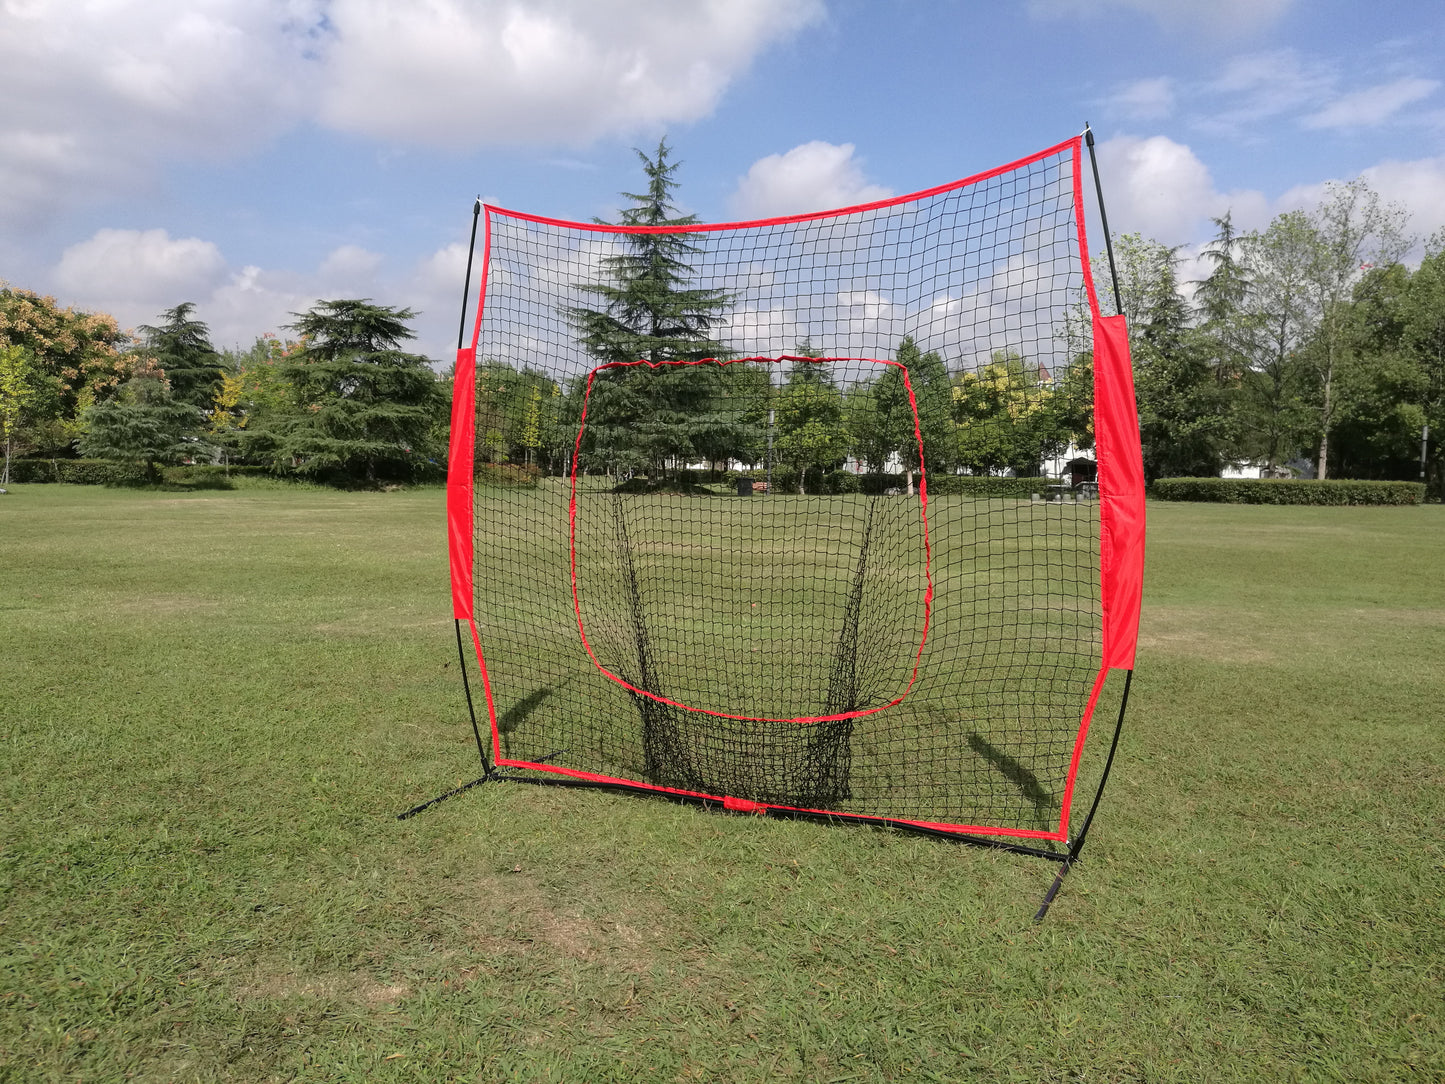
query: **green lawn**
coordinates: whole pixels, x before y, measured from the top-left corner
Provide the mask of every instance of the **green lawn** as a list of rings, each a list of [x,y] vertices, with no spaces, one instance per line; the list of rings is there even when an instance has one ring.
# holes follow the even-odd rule
[[[0,830],[0,1081],[274,1081],[1434,1080],[1445,1076],[1445,738],[1445,509],[1273,508],[1153,504],[1141,656],[1119,762],[1086,852],[1044,925],[1029,921],[1054,872],[1052,864],[895,834],[709,813],[656,800],[516,785],[483,786],[404,823],[394,814],[476,774],[449,617],[441,491],[346,495],[308,489],[158,494],[30,484],[0,498],[0,714],[8,814]]]

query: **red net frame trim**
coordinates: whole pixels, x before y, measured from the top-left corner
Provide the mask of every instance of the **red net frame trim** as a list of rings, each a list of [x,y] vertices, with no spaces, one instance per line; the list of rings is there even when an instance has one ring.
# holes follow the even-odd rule
[[[585,398],[573,451],[569,503],[569,555],[573,604],[582,643],[593,664],[604,676],[633,693],[670,706],[693,712],[741,721],[788,722],[803,725],[846,720],[879,713],[900,704],[916,682],[920,661],[930,628],[934,587],[932,572],[932,550],[928,526],[926,466],[916,400],[906,366],[891,359],[827,357],[803,357],[780,355],[776,357],[757,356],[721,360],[717,359],[616,362],[599,365],[589,372]],[[599,372],[643,366],[653,369],[753,363],[776,364],[787,361],[800,363],[863,362],[891,366],[900,371],[914,423],[914,434],[920,466],[919,490],[921,523],[923,531],[925,588],[923,602],[923,620],[907,686],[896,698],[876,707],[837,714],[790,717],[751,716],[709,710],[684,703],[639,687],[607,669],[598,659],[586,634],[578,588],[576,537],[577,503],[577,472],[594,380]]]
[[[1123,316],[1102,315],[1092,270],[1083,212],[1082,134],[1013,161],[946,184],[882,200],[831,210],[742,222],[700,223],[676,227],[623,226],[571,221],[484,205],[484,241],[471,346],[457,351],[447,490],[448,537],[454,618],[466,622],[476,654],[490,725],[494,764],[549,773],[582,781],[722,802],[730,808],[763,810],[768,808],[870,822],[883,821],[951,833],[1067,842],[1071,805],[1084,745],[1109,670],[1132,670],[1137,645],[1144,558],[1145,501],[1132,368]],[[716,794],[688,791],[580,769],[503,756],[497,714],[474,608],[473,535],[475,433],[471,425],[475,391],[476,353],[484,320],[493,216],[603,233],[690,233],[775,225],[842,216],[900,204],[980,183],[1061,153],[1069,155],[1083,285],[1093,318],[1095,345],[1096,436],[1104,446],[1098,449],[1101,528],[1101,598],[1104,614],[1103,657],[1080,721],[1066,778],[1057,827],[1052,830],[935,821],[752,802]],[[926,472],[919,481],[926,488]]]

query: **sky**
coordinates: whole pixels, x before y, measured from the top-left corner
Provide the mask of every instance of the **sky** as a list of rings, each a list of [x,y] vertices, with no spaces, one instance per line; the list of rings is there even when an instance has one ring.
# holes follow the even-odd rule
[[[1093,126],[1111,230],[1182,246],[1184,279],[1226,210],[1240,229],[1262,229],[1280,212],[1314,207],[1329,184],[1362,176],[1386,199],[1403,205],[1419,238],[1445,227],[1445,1],[1429,0],[0,0],[0,279],[135,327],[188,300],[220,348],[246,347],[323,298],[361,297],[416,310],[417,350],[444,363],[454,356],[473,200],[559,218],[615,220],[622,193],[643,187],[637,154],[666,138],[679,165],[678,203],[707,222],[834,208],[931,187],[1014,160]]]

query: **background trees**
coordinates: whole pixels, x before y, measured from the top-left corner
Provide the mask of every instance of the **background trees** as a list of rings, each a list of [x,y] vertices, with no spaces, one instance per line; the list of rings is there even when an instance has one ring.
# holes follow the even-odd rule
[[[600,308],[574,307],[567,312],[585,349],[601,363],[691,361],[725,356],[724,346],[710,337],[731,301],[724,292],[693,286],[690,258],[697,250],[687,233],[634,233],[622,237],[623,250],[606,257],[602,267],[611,281],[580,284],[583,292],[596,296]],[[712,408],[725,397],[723,367],[662,367],[646,371],[610,370],[598,373],[593,382],[584,450],[597,465],[613,471],[646,470],[656,478],[694,458],[725,458],[730,449],[741,450],[750,442],[728,413]],[[637,151],[647,182],[644,192],[622,194],[634,204],[621,212],[623,226],[686,226],[696,223],[696,216],[682,216],[673,202],[677,166],[664,139],[652,157]]]
[[[411,480],[424,473],[436,450],[428,446],[435,416],[444,409],[444,397],[427,358],[400,350],[400,345],[415,336],[405,322],[415,316],[412,310],[377,305],[363,299],[321,301],[288,326],[300,335],[300,347],[280,363],[279,374],[290,387],[285,402],[269,410],[246,432],[245,449],[271,463],[313,477],[361,480],[371,484],[381,480]]]
[[[150,483],[158,480],[157,464],[183,462],[198,458],[209,458],[210,448],[203,441],[199,432],[201,416],[192,405],[175,399],[164,371],[150,359],[143,359],[115,396],[85,408],[82,419],[82,434],[77,443],[82,455],[141,464]]]

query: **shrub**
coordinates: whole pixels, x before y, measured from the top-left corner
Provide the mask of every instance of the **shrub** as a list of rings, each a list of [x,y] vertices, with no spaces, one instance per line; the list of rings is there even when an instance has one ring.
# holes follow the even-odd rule
[[[138,464],[100,459],[12,459],[10,481],[17,483],[63,483],[87,485],[142,485],[147,483],[144,468]]]
[[[1046,493],[1046,487],[1057,484],[1054,480],[1043,478],[1026,478],[943,474],[928,478],[928,488],[931,496],[956,495],[977,498],[1011,498],[1028,499],[1033,493]]]
[[[515,464],[494,464],[484,463],[476,466],[475,479],[478,484],[517,488],[536,488],[543,474],[538,467]]]
[[[1425,486],[1417,482],[1359,480],[1304,480],[1193,478],[1157,479],[1150,489],[1150,496],[1160,500],[1254,504],[1301,505],[1416,505],[1424,502]]]

